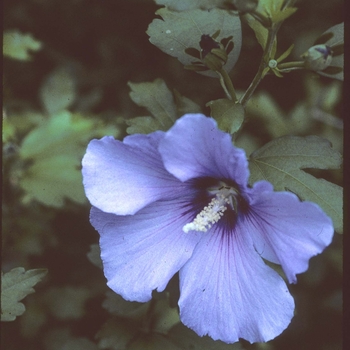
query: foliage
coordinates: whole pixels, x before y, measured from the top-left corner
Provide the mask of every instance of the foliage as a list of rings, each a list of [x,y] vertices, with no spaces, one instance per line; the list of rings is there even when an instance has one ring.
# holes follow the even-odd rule
[[[25,306],[19,302],[30,293],[34,293],[34,289],[32,287],[36,285],[47,273],[47,269],[35,269],[26,271],[21,267],[17,267],[6,273],[1,275],[1,321],[12,321],[16,319],[16,317],[22,315],[25,311]]]
[[[343,159],[340,154],[332,149],[329,142],[316,136],[311,136],[303,138],[292,136],[286,136],[272,141],[253,153],[250,158],[251,183],[261,180],[266,180],[270,182],[274,185],[275,190],[288,190],[298,195],[301,200],[307,200],[319,204],[323,209],[333,220],[335,228],[338,232],[342,232],[342,188],[323,179],[318,179],[300,169],[315,168],[322,169],[339,168]]]
[[[116,134],[116,130],[112,127],[104,127],[97,122],[91,119],[85,119],[78,115],[73,115],[67,111],[61,111],[47,118],[43,117],[43,121],[38,124],[36,128],[29,132],[23,140],[19,150],[19,154],[23,162],[30,161],[30,165],[26,168],[20,176],[20,185],[26,194],[23,200],[28,202],[34,199],[45,204],[50,206],[59,207],[63,205],[65,197],[82,204],[86,201],[82,186],[82,180],[79,168],[80,160],[84,152],[84,146],[88,140],[95,136],[101,136],[105,134]]]
[[[280,336],[266,344],[249,344],[244,341],[234,344],[225,344],[196,334],[180,323],[177,306],[179,277],[175,275],[163,293],[154,293],[152,300],[143,304],[126,301],[108,289],[103,273],[97,234],[89,224],[89,205],[82,190],[81,161],[89,140],[107,135],[120,139],[129,134],[167,130],[185,113],[203,113],[214,118],[221,129],[231,134],[235,145],[244,149],[248,157],[252,183],[264,179],[270,181],[276,189],[294,192],[300,199],[315,202],[331,217],[338,234],[342,232],[342,178],[341,167],[343,142],[342,95],[344,44],[343,4],[339,0],[332,2],[260,0],[246,12],[233,0],[107,0],[102,2],[55,0],[5,1],[3,48],[4,53],[3,94],[3,233],[1,318],[2,322],[2,346],[8,349],[48,350],[145,349],[247,349],[255,350],[341,349],[342,236],[337,234],[325,253],[311,260],[309,270],[298,277],[298,282],[291,290],[296,302],[296,313],[290,327]],[[301,55],[315,45],[325,45],[330,48],[331,62],[325,70],[307,70]],[[206,51],[213,53],[211,64],[221,63],[224,72],[205,70],[187,71],[184,66],[204,67]],[[202,35],[210,35],[213,46],[203,49],[200,44]],[[48,278],[36,287],[48,272]]]
[[[203,34],[207,34],[211,35],[220,30],[217,40],[233,36],[234,47],[228,56],[228,60],[224,67],[228,72],[232,69],[238,58],[241,46],[241,32],[240,19],[236,14],[215,8],[210,10],[203,10],[195,9],[182,12],[175,12],[165,8],[161,8],[155,13],[163,18],[161,19],[156,19],[149,25],[147,33],[150,37],[150,42],[158,47],[164,52],[174,57],[177,57],[180,62],[185,65],[192,65],[193,57],[186,53],[184,49],[192,48],[200,50],[199,43]],[[208,71],[200,73],[213,77],[217,76],[212,72]]]
[[[129,134],[140,133],[149,133],[158,130],[168,130],[174,123],[176,119],[187,113],[199,112],[199,106],[189,99],[180,95],[177,91],[173,93],[169,90],[164,81],[160,79],[156,79],[154,82],[148,83],[128,83],[131,89],[130,96],[133,101],[138,105],[147,109],[153,115],[151,116],[136,117],[125,121],[130,126],[126,129]]]
[[[42,45],[41,42],[34,39],[31,34],[23,34],[15,30],[10,31],[6,31],[3,35],[3,52],[4,56],[11,57],[9,58],[25,61],[32,59],[29,51],[36,51],[40,50]]]

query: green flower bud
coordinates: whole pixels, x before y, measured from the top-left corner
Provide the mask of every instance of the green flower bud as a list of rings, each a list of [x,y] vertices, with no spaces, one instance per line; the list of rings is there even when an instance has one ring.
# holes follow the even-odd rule
[[[304,53],[301,57],[304,59],[306,68],[315,71],[321,71],[325,69],[330,65],[332,61],[332,57],[333,53],[331,47],[323,44],[321,45],[316,45],[309,48],[307,52]]]
[[[223,66],[226,62],[218,55],[214,53],[211,52],[207,54],[203,60],[204,63],[210,70],[215,71],[219,71]]]

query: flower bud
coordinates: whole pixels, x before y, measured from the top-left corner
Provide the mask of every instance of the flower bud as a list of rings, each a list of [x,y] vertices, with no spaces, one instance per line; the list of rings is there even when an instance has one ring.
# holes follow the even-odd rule
[[[327,45],[321,44],[323,45],[316,45],[309,48],[307,52],[304,53],[301,57],[304,59],[306,68],[315,71],[321,71],[327,68],[331,64],[332,60],[332,55],[333,53],[331,47]]]
[[[227,61],[228,56],[223,45],[215,40],[209,35],[204,34],[201,38],[200,44],[201,50],[202,60],[207,67],[212,71],[216,71],[220,70]]]

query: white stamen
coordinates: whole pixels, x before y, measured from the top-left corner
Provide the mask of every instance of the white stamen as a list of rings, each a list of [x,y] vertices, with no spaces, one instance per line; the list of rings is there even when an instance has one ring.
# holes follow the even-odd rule
[[[196,216],[194,220],[190,223],[185,224],[182,229],[186,234],[190,231],[206,232],[212,225],[218,222],[224,213],[227,209],[227,205],[230,205],[233,209],[232,195],[236,193],[232,188],[225,188],[215,191],[216,195],[206,207]]]

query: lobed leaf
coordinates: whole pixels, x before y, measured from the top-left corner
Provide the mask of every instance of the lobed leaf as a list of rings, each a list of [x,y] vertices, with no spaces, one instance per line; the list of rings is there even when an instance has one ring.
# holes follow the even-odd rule
[[[73,115],[67,111],[63,111],[51,116],[40,123],[31,131],[25,137],[20,147],[19,154],[21,158],[24,162],[28,162],[28,166],[21,175],[20,186],[25,190],[26,194],[24,198],[24,202],[30,202],[33,198],[46,205],[56,207],[61,207],[64,203],[64,199],[68,198],[81,204],[86,202],[85,196],[82,183],[82,176],[80,170],[80,163],[85,151],[86,145],[91,138],[101,136],[107,134],[115,136],[118,131],[113,127],[106,127],[100,124],[97,120],[84,118],[78,115]]]
[[[141,321],[137,322],[132,320],[121,318],[114,318],[108,320],[101,328],[95,336],[98,340],[98,348],[112,350],[129,349],[128,344],[138,335]]]
[[[342,160],[341,154],[333,150],[329,141],[316,136],[301,137],[289,136],[285,136],[274,140],[251,154],[249,164],[251,176],[250,177],[250,184],[260,180],[266,180],[274,185],[275,190],[280,191],[288,190],[298,195],[300,199],[313,202],[319,205],[332,219],[336,231],[342,233],[342,188],[323,179],[318,179],[302,170],[307,168],[322,169],[335,169],[340,167]]]
[[[4,56],[11,57],[9,58],[25,61],[32,59],[29,51],[36,51],[40,50],[42,46],[41,42],[34,39],[31,34],[23,34],[16,30],[13,30],[4,32],[3,37],[3,52]]]
[[[48,331],[44,336],[44,346],[45,350],[98,350],[98,346],[93,342],[87,338],[80,337],[76,337],[72,336],[70,329],[66,328],[59,328],[53,329]]]
[[[101,306],[114,316],[125,317],[135,319],[142,318],[146,314],[149,307],[149,303],[145,303],[133,302],[127,301],[121,297],[121,296],[110,290],[106,291],[106,297]]]
[[[73,155],[66,154],[60,156],[58,155],[51,158],[43,159],[39,159],[29,167],[21,181],[20,185],[25,192],[24,203],[30,202],[33,198],[42,203],[48,206],[57,207],[62,207],[64,204],[64,199],[68,198],[78,203],[83,204],[87,201],[82,186],[82,177],[80,169],[80,160]]]
[[[6,273],[1,275],[1,321],[12,321],[16,319],[16,317],[22,315],[25,310],[25,306],[20,301],[29,294],[34,293],[34,289],[32,287],[42,280],[42,279],[47,273],[47,269],[34,269],[25,271],[25,269],[21,267],[17,267]]]
[[[195,59],[184,51],[189,48],[194,48],[200,51],[201,49],[199,43],[203,34],[207,34],[212,35],[220,29],[220,33],[216,40],[218,41],[228,37],[233,36],[234,48],[228,55],[228,59],[223,68],[228,72],[232,69],[238,59],[241,47],[241,27],[240,18],[235,12],[216,8],[208,10],[195,9],[182,12],[178,12],[172,11],[166,8],[161,8],[155,13],[163,19],[154,19],[147,29],[150,42],[169,55],[177,58],[183,65],[191,65]],[[218,77],[215,73],[211,71],[199,72],[205,76]]]
[[[70,107],[74,103],[76,96],[76,83],[70,71],[67,67],[59,67],[52,72],[47,76],[40,89],[40,98],[45,110],[51,115],[59,112]]]
[[[175,121],[177,116],[176,112],[176,108],[172,94],[162,79],[156,79],[154,82],[134,83],[129,82],[128,84],[131,89],[130,96],[133,101],[138,105],[146,108],[154,116],[156,124],[160,126],[159,130],[166,130],[172,126]]]
[[[85,306],[86,302],[92,295],[93,291],[87,287],[63,286],[65,287],[51,287],[46,293],[44,297],[44,301],[51,313],[56,318],[60,320],[67,320],[78,319],[84,316],[86,310]]]
[[[128,119],[126,123],[130,126],[126,129],[129,134],[140,133],[146,134],[154,131],[161,130],[166,131],[173,125],[176,120],[184,114],[198,112],[200,109],[198,105],[189,99],[181,95],[175,90],[173,94],[162,79],[157,79],[153,82],[135,83],[128,83],[131,89],[130,96],[133,101],[138,105],[147,109],[153,116],[145,116]]]
[[[206,104],[212,109],[210,115],[216,120],[220,129],[231,134],[233,134],[239,130],[244,120],[244,109],[242,105],[231,100],[227,99],[220,99],[212,101]]]

